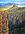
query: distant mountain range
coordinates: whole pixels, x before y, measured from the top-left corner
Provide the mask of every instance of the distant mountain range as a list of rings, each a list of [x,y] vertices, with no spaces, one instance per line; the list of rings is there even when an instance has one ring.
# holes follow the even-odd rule
[[[0,7],[10,6],[12,5],[21,6],[19,7],[24,6],[25,6],[25,3],[11,3],[3,4],[5,3],[0,3]]]
[[[2,3],[4,4],[0,3],[0,7],[10,6],[14,4],[12,3],[8,3],[6,4]]]

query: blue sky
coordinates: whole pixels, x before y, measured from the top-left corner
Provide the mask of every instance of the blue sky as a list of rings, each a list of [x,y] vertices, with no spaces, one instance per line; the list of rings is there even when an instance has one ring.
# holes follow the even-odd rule
[[[25,2],[25,0],[0,0],[0,3],[10,3],[21,2]]]
[[[15,4],[19,3],[17,4],[23,4],[25,7],[24,3],[25,5],[25,0],[0,0],[0,6],[4,6],[4,4],[11,3],[17,3]]]

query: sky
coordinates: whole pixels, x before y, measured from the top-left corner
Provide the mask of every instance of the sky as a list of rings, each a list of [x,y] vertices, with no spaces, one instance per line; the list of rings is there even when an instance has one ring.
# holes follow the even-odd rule
[[[0,3],[10,3],[21,2],[25,2],[25,0],[0,0]]]
[[[0,0],[0,6],[3,6],[4,4],[11,3],[20,4],[24,4],[21,6],[24,6],[25,4],[25,0]]]

